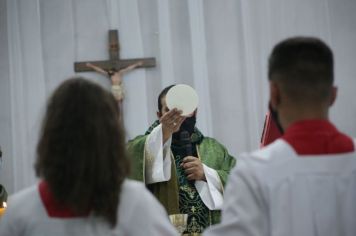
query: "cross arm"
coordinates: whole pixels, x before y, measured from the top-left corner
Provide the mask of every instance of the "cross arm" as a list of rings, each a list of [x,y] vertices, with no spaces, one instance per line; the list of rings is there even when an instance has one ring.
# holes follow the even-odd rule
[[[86,63],[90,63],[99,67],[107,71],[113,69],[119,70],[127,67],[131,65],[139,62],[142,61],[142,65],[138,66],[137,68],[143,67],[144,68],[151,67],[155,67],[156,63],[155,58],[138,58],[136,59],[115,60],[105,61],[96,61],[76,62],[74,64],[74,68],[75,72],[80,72],[93,71],[93,69],[86,66]]]

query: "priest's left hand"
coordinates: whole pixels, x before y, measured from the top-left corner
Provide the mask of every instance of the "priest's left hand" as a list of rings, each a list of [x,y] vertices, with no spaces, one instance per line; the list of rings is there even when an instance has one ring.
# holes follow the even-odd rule
[[[188,180],[199,180],[206,181],[206,179],[203,166],[200,159],[196,157],[190,156],[188,156],[184,158],[182,163],[181,166],[185,171]]]

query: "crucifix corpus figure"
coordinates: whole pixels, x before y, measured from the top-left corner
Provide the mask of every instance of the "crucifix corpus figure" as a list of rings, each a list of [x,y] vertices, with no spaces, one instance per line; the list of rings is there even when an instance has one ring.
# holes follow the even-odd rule
[[[113,94],[118,102],[122,102],[124,95],[122,84],[122,78],[123,74],[132,70],[136,68],[151,67],[155,67],[156,63],[154,58],[146,58],[124,59],[120,59],[119,53],[120,49],[118,38],[118,30],[109,30],[109,51],[110,59],[105,61],[75,62],[74,67],[75,72],[95,71],[109,77],[111,79],[112,87],[111,89]]]

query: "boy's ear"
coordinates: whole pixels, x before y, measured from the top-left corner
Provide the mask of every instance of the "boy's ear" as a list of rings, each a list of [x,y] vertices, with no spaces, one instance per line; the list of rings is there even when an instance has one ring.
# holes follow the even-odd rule
[[[278,85],[278,84],[273,81],[271,81],[269,82],[270,92],[270,105],[275,111],[280,103],[280,89]]]
[[[329,106],[332,106],[334,103],[337,97],[337,93],[338,89],[336,86],[333,86],[332,89],[331,97],[330,99]]]

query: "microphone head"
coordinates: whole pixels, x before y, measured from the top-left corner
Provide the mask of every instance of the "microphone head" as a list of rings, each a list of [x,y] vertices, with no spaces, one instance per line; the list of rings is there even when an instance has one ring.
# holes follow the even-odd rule
[[[183,131],[180,132],[180,141],[183,146],[184,148],[185,146],[185,156],[193,156],[193,149],[190,135],[188,131],[183,130]]]
[[[191,143],[191,139],[188,131],[183,130],[183,131],[180,132],[180,141],[181,141],[186,144],[187,143]]]

